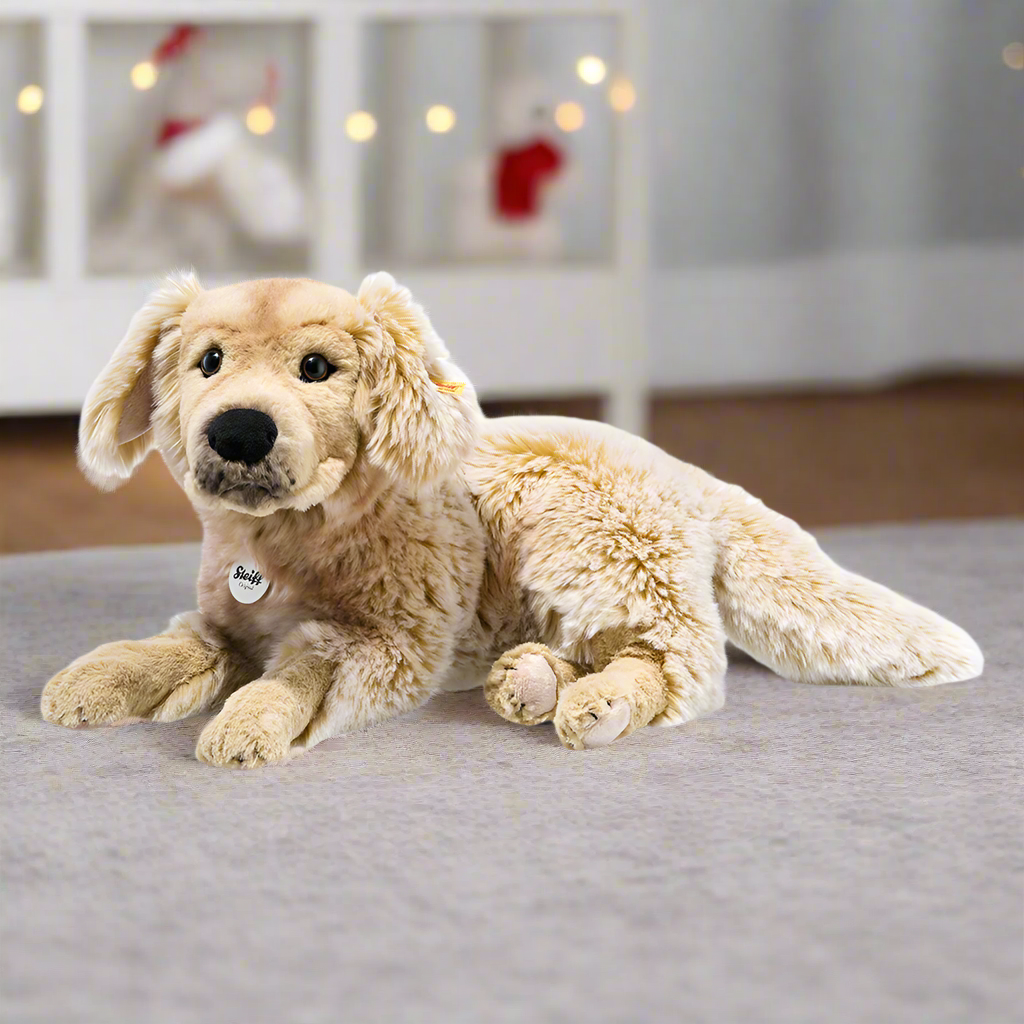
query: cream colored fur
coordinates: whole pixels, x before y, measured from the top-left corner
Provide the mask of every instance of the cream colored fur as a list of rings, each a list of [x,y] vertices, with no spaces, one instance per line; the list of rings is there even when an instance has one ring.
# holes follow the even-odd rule
[[[438,690],[485,682],[486,699],[504,719],[529,725],[550,721],[569,748],[604,746],[649,724],[676,725],[723,706],[726,637],[789,679],[820,683],[915,686],[972,678],[982,671],[982,653],[963,629],[886,588],[839,568],[802,529],[743,492],[612,427],[560,418],[529,417],[484,421],[473,393],[418,304],[386,273],[367,277],[356,296],[313,281],[274,279],[203,291],[191,275],[170,280],[138,314],[89,396],[81,423],[80,458],[87,475],[102,486],[117,485],[155,447],[192,500],[205,529],[196,611],[177,618],[160,637],[106,645],[72,663],[48,683],[41,698],[44,718],[70,727],[180,718],[225,701],[198,739],[197,756],[212,763],[251,766],[279,761],[326,738],[416,708]],[[272,417],[279,431],[271,453],[254,466],[222,461],[207,441],[207,426],[220,412],[251,407]],[[258,603],[240,605],[228,592],[228,574],[239,561],[254,561],[272,585]],[[299,379],[301,359],[318,352],[338,369],[319,384]],[[223,351],[221,370],[206,378],[197,364],[212,345]]]

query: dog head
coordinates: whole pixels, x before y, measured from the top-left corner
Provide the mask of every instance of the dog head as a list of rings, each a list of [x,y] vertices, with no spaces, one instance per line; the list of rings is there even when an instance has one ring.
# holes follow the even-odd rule
[[[473,446],[481,416],[473,389],[453,363],[423,310],[389,274],[366,277],[356,296],[323,283],[294,279],[258,280],[204,291],[193,275],[171,277],[134,316],[126,335],[87,396],[80,427],[79,461],[88,478],[107,490],[126,480],[150,450],[157,447],[195,504],[209,508],[227,508],[262,517],[285,507],[302,510],[322,502],[343,486],[376,471],[398,484],[420,489],[452,473]]]

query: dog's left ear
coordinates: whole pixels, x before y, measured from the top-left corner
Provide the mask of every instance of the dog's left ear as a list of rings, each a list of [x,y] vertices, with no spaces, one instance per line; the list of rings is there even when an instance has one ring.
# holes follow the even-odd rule
[[[368,459],[391,476],[421,487],[450,474],[469,453],[476,440],[482,416],[472,385],[451,361],[447,349],[434,330],[422,307],[414,301],[408,289],[398,285],[390,274],[380,272],[364,278],[356,298],[381,328],[381,350],[370,359],[373,423],[367,447]]]

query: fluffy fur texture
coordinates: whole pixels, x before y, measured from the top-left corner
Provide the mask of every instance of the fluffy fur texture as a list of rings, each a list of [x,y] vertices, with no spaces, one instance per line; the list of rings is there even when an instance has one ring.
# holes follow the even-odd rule
[[[203,291],[192,276],[171,279],[132,320],[127,335],[90,392],[81,427],[80,458],[91,480],[116,485],[155,446],[191,498],[205,528],[197,611],[177,618],[160,637],[106,645],[72,663],[47,684],[41,700],[44,718],[68,726],[176,719],[225,701],[198,739],[197,756],[214,764],[253,766],[281,760],[326,738],[417,707],[436,691],[480,683],[497,714],[526,726],[551,720],[562,743],[573,749],[604,746],[649,724],[677,725],[723,706],[726,637],[784,676],[811,683],[917,686],[972,678],[982,672],[982,652],[965,632],[936,614],[831,562],[808,534],[739,489],[612,427],[560,418],[529,417],[484,421],[473,393],[422,310],[388,274],[367,277],[356,296],[313,281],[274,279]],[[279,431],[271,451],[253,465],[226,461],[209,445],[206,428],[222,411],[252,408],[272,417]],[[240,561],[254,561],[272,585],[258,603],[241,605],[228,593],[229,572]],[[309,353],[321,354],[337,369],[323,382],[301,380],[299,366]],[[198,363],[211,346],[222,351],[221,370],[206,378]]]

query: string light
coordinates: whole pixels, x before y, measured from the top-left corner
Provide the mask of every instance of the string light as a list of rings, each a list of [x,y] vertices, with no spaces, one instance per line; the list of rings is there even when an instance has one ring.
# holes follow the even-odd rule
[[[604,61],[598,57],[591,55],[580,58],[577,62],[576,69],[578,77],[586,84],[595,85],[603,81],[606,76],[607,69]]]
[[[580,129],[584,125],[585,117],[583,109],[579,104],[572,101],[566,101],[557,105],[554,114],[555,123],[563,132],[573,132]]]
[[[620,76],[615,79],[610,86],[608,92],[609,103],[613,110],[620,113],[625,113],[632,109],[636,101],[636,92],[634,86],[628,78]]]
[[[258,104],[248,110],[245,121],[247,127],[250,132],[257,135],[264,135],[269,133],[275,125],[275,116],[270,107],[264,104]]]
[[[372,114],[364,111],[355,111],[348,116],[345,123],[345,131],[350,139],[357,142],[367,141],[375,135],[377,128],[377,123]]]
[[[1004,47],[1002,54],[1004,63],[1010,68],[1014,70],[1024,70],[1024,43],[1018,41],[1011,43]]]
[[[454,111],[450,107],[443,105],[434,105],[427,110],[425,117],[427,127],[433,133],[446,133],[454,127],[456,119]]]
[[[28,115],[34,114],[40,110],[43,104],[44,96],[43,90],[39,85],[31,84],[22,88],[18,94],[17,99],[17,109],[22,113]]]
[[[134,88],[141,91],[151,89],[157,82],[159,75],[156,65],[151,61],[146,60],[138,63],[133,66],[130,73],[130,79]]]

